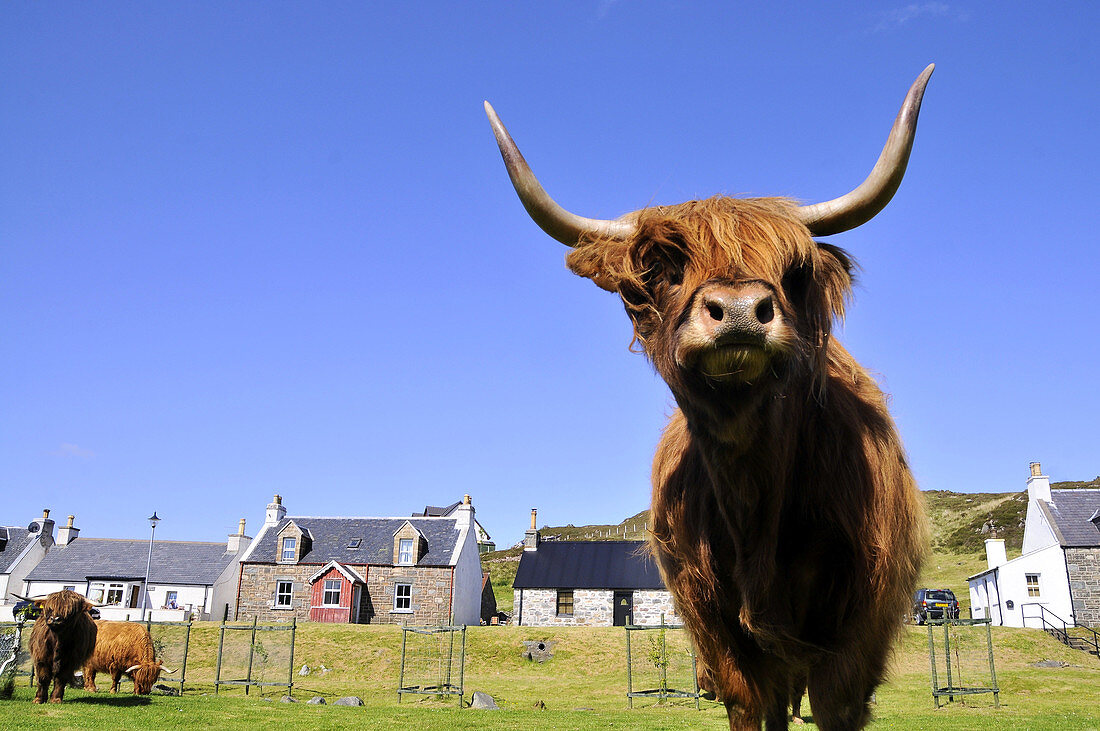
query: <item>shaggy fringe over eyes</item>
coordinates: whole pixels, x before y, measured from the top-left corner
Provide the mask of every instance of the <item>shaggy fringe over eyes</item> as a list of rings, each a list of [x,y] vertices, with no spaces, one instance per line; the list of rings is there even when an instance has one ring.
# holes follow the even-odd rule
[[[816,243],[798,218],[796,202],[783,198],[740,199],[718,196],[706,199],[644,209],[626,216],[638,224],[637,234],[627,242],[601,239],[581,241],[567,256],[566,265],[576,274],[592,279],[601,288],[620,295],[635,327],[632,345],[637,342],[649,351],[649,340],[663,331],[664,319],[687,304],[687,298],[712,276],[761,280],[780,290],[787,274],[800,266],[809,272],[803,301],[791,303],[801,335],[823,359],[833,319],[842,319],[851,288],[853,262],[841,249]]]

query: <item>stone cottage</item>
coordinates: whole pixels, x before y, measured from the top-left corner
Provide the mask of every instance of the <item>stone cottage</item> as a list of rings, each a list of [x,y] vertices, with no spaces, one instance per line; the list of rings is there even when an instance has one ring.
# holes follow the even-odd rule
[[[659,624],[663,614],[665,623],[680,623],[670,592],[664,587],[657,566],[643,541],[542,541],[536,527],[536,511],[533,510],[513,588],[514,592],[513,617],[516,624],[530,626],[614,626]]]
[[[265,523],[241,563],[237,618],[258,618],[262,621],[287,620],[293,615],[299,621],[427,625],[452,624],[479,624],[483,581],[472,505],[469,496],[449,516],[400,518],[289,516],[278,494],[267,507]]]
[[[1070,625],[1100,627],[1100,489],[1051,489],[1049,478],[1041,473],[1041,463],[1033,462],[1027,484],[1028,503],[1021,556],[1007,561],[1004,539],[986,539],[988,569],[968,578],[972,612],[974,618],[990,618],[996,625],[1042,627],[1040,615],[1044,612],[1050,621],[1051,614]]]

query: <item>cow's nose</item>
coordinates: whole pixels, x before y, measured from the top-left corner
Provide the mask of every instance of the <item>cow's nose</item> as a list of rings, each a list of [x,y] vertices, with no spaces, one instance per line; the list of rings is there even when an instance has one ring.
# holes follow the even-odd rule
[[[742,344],[762,345],[776,317],[773,293],[761,285],[749,285],[740,287],[714,286],[701,292],[701,315],[705,328],[711,332],[716,344]]]

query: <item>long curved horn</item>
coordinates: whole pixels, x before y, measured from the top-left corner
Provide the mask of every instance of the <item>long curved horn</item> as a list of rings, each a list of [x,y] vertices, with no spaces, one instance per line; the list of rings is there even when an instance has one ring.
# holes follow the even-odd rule
[[[139,669],[141,667],[140,663],[129,667],[122,672],[125,674],[129,674]]]
[[[799,207],[800,218],[813,235],[824,236],[850,230],[870,220],[887,205],[898,188],[904,175],[914,139],[918,116],[924,91],[935,66],[930,63],[912,85],[897,116],[886,143],[871,173],[858,187],[841,197],[828,201]]]
[[[178,671],[175,669],[169,669],[162,664],[160,669],[162,673],[167,674],[172,674]]]
[[[579,216],[564,209],[551,198],[538,181],[490,103],[485,101],[484,106],[514,188],[531,218],[548,234],[560,242],[571,247],[577,244],[581,237],[626,239],[635,232],[635,225],[626,221],[593,219]]]

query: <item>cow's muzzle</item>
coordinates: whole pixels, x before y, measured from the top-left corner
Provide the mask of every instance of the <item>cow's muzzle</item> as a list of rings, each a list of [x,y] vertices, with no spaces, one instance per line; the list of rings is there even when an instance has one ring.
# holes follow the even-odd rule
[[[777,322],[774,294],[762,284],[751,283],[742,286],[710,285],[699,292],[699,306],[696,314],[697,324],[710,338],[715,348],[731,346],[765,347],[771,329]]]

